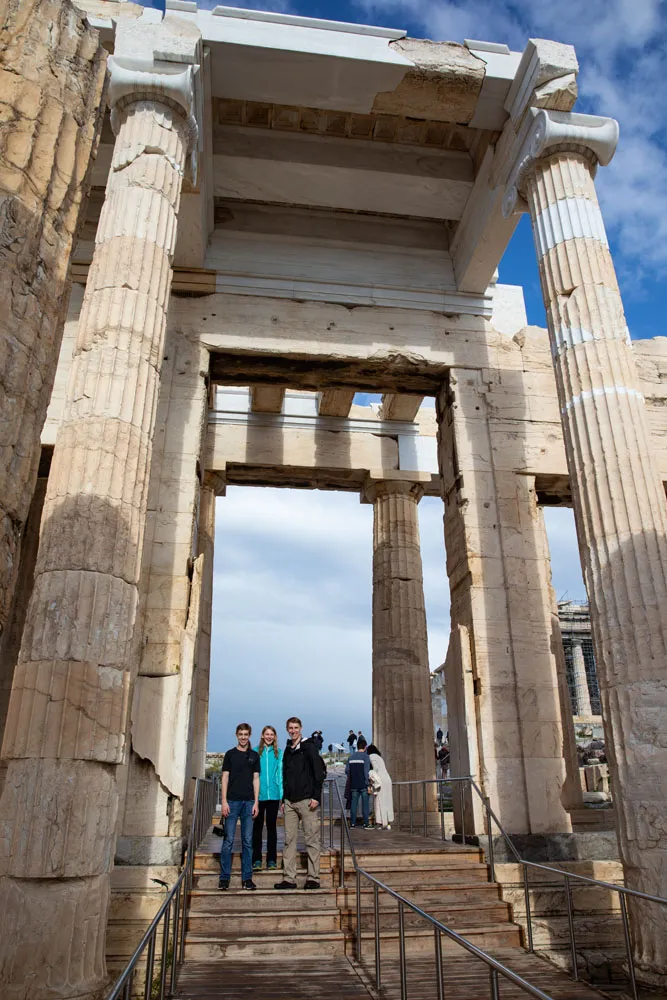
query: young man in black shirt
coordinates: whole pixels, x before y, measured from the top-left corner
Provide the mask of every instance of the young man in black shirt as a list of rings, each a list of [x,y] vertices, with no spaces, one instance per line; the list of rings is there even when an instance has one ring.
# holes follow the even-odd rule
[[[313,741],[302,737],[302,722],[296,717],[291,717],[287,722],[287,731],[290,738],[283,753],[283,776],[285,843],[283,853],[284,879],[275,885],[276,889],[296,889],[297,841],[299,822],[303,827],[308,859],[307,879],[303,889],[320,889],[320,823],[317,811],[320,804],[322,787],[326,773],[326,767]]]
[[[241,823],[242,855],[242,889],[255,890],[256,886],[252,879],[252,839],[253,819],[257,816],[260,778],[260,755],[250,747],[251,726],[242,722],[236,729],[237,745],[225,753],[222,769],[222,815],[225,819],[225,833],[220,856],[220,868],[219,889],[227,890],[230,884],[232,851],[238,819]]]

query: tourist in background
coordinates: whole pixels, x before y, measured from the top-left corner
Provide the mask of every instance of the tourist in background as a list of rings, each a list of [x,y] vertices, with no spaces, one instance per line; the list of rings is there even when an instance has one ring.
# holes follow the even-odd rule
[[[323,784],[326,773],[326,766],[313,741],[302,737],[302,722],[296,717],[291,717],[286,724],[289,739],[283,755],[283,775],[285,842],[283,854],[284,878],[273,887],[282,890],[296,889],[297,841],[299,822],[303,828],[308,860],[307,878],[303,889],[320,889],[320,823],[317,811],[320,804]]]
[[[439,726],[436,733],[436,740],[438,745],[441,745],[443,741],[443,735],[444,735],[442,730]]]
[[[367,743],[362,734],[357,738],[357,750],[351,754],[346,765],[346,774],[349,778],[351,803],[350,808],[350,827],[356,827],[359,800],[361,802],[364,828],[369,829],[369,783],[370,761],[368,755],[365,751]]]
[[[236,728],[237,745],[225,753],[222,768],[221,792],[222,798],[222,816],[225,821],[225,831],[220,857],[220,874],[218,888],[226,891],[230,885],[232,852],[237,823],[240,819],[242,847],[241,861],[243,889],[253,890],[257,888],[252,879],[252,831],[253,819],[257,816],[260,779],[260,761],[258,753],[250,747],[251,725],[242,722]]]
[[[264,726],[257,751],[260,759],[260,779],[258,813],[254,820],[252,838],[252,870],[262,870],[262,841],[264,824],[266,820],[267,838],[267,850],[266,859],[267,869],[277,869],[277,819],[283,796],[283,787],[282,772],[283,752],[278,746],[276,729],[271,726]]]
[[[370,744],[367,748],[367,752],[371,766],[370,779],[374,794],[374,811],[376,828],[391,829],[391,824],[394,820],[392,780],[386,767],[385,763],[377,746]]]
[[[349,752],[352,753],[355,747],[356,741],[356,736],[353,730],[350,728],[349,734],[347,738],[347,742],[349,747]]]

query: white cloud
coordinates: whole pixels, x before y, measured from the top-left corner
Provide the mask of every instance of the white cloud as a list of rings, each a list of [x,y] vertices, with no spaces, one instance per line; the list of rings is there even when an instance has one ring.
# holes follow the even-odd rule
[[[653,278],[662,275],[667,267],[667,104],[661,99],[667,74],[667,7],[662,0],[563,0],[559,4],[549,0],[468,0],[464,3],[451,0],[357,0],[357,7],[376,21],[388,15],[419,27],[428,38],[462,41],[465,37],[504,42],[521,51],[529,37],[544,37],[575,45],[580,64],[578,107],[584,111],[618,118],[621,128],[619,149],[611,165],[598,173],[598,188],[620,271],[637,282],[646,274]]]

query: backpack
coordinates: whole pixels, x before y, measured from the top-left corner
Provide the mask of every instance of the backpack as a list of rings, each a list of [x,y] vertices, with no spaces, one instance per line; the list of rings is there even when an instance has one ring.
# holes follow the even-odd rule
[[[327,772],[327,766],[318,752],[313,762],[313,776],[317,785],[321,785],[325,780]]]

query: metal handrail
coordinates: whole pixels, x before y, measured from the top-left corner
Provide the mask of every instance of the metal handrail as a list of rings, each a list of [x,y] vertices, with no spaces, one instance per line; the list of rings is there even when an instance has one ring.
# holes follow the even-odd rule
[[[490,971],[490,991],[492,1000],[499,1000],[498,975],[502,976],[539,1000],[553,1000],[550,996],[532,984],[414,903],[359,866],[342,798],[337,784],[334,780],[329,785],[334,787],[341,809],[341,888],[345,878],[343,845],[347,840],[356,875],[356,956],[360,963],[362,958],[361,909],[361,877],[373,884],[374,896],[375,959],[376,989],[381,990],[381,936],[379,916],[379,891],[383,891],[396,900],[398,906],[399,928],[399,949],[401,1000],[407,1000],[407,964],[406,957],[404,911],[406,907],[432,926],[434,931],[434,949],[438,994],[438,1000],[444,1000],[445,993],[441,938],[443,934],[487,965]]]
[[[186,920],[193,876],[195,852],[207,832],[215,807],[215,782],[205,779],[196,779],[194,802],[184,867],[149,926],[125,968],[108,995],[107,1000],[131,1000],[135,975],[140,961],[146,952],[146,976],[144,988],[144,1000],[163,1000],[175,992],[177,968],[182,964],[184,956]],[[159,960],[159,991],[156,996],[153,992],[158,934],[162,927],[161,954]]]
[[[461,841],[466,844],[465,825],[464,783],[468,783],[481,802],[485,812],[488,843],[490,881],[495,881],[495,862],[493,836],[494,823],[517,864],[522,866],[528,947],[528,952],[534,952],[534,942],[528,869],[536,869],[552,873],[562,880],[566,900],[572,969],[572,977],[576,982],[579,978],[571,881],[583,883],[613,891],[618,893],[623,929],[629,976],[633,1000],[638,1000],[638,995],[627,908],[626,897],[632,897],[667,907],[667,898],[642,892],[622,885],[567,871],[562,868],[547,864],[530,861],[522,857],[491,807],[489,799],[482,791],[472,776],[394,782],[394,785],[424,785],[423,796],[427,785],[434,783],[440,785],[459,782],[461,829]],[[411,788],[410,801],[410,832],[413,833],[412,794]],[[444,823],[441,809],[441,834],[444,841]],[[550,883],[541,882],[542,887]]]

